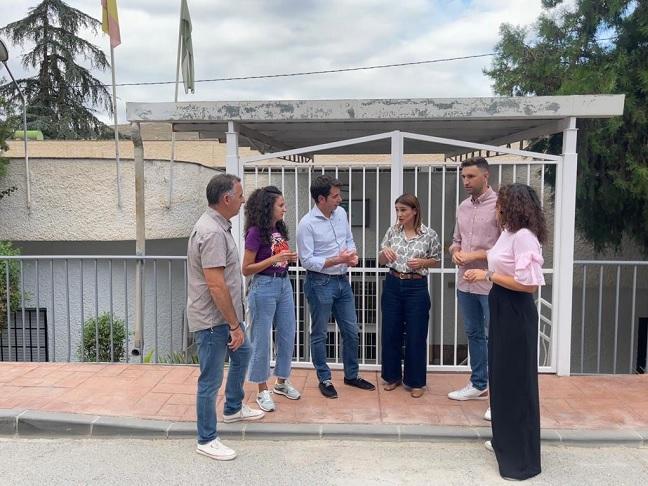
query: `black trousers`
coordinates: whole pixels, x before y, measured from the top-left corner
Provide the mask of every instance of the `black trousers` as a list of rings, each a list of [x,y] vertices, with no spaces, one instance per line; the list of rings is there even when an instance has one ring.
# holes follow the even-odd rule
[[[538,475],[541,471],[540,446],[540,417],[537,364],[538,315],[531,293],[513,291],[494,284],[489,295],[490,323],[488,346],[488,365],[493,438],[492,443],[497,459],[501,476],[518,479],[525,479]]]

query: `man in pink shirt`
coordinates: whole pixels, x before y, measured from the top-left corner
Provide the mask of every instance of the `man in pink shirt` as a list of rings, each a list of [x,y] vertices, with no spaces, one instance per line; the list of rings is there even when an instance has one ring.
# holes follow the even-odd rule
[[[458,303],[463,318],[470,356],[471,375],[470,382],[463,388],[449,393],[448,398],[455,400],[484,400],[488,398],[487,343],[487,332],[489,316],[488,296],[492,284],[486,281],[470,282],[464,280],[464,272],[469,269],[487,269],[486,251],[493,247],[499,236],[500,232],[496,219],[496,209],[497,195],[488,184],[489,164],[484,158],[476,157],[461,162],[461,172],[464,188],[469,195],[458,207],[456,223],[453,236],[453,242],[449,249],[453,261],[458,267],[457,285]],[[490,421],[490,415],[487,410],[485,418]]]

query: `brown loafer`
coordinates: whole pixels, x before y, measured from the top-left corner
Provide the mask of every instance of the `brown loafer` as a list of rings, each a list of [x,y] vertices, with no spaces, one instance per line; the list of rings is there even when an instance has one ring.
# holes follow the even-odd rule
[[[385,391],[392,391],[396,388],[401,385],[401,381],[397,381],[395,382],[383,384],[385,385],[383,387]]]
[[[424,389],[422,388],[412,388],[410,392],[411,397],[415,398],[419,398],[423,396],[424,392]]]

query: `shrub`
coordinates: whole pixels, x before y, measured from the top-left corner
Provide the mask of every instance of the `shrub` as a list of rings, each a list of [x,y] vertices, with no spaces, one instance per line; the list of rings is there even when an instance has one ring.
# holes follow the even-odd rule
[[[126,333],[124,321],[113,317],[112,320],[112,358],[111,355],[111,315],[108,313],[102,313],[96,318],[91,318],[86,320],[83,327],[83,338],[81,343],[78,348],[78,358],[84,361],[119,362],[125,355],[125,345]],[[97,336],[98,338],[98,356],[97,353]]]

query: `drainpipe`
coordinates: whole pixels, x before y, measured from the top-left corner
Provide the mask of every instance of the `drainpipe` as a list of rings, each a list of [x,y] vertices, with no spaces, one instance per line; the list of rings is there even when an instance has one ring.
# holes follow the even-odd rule
[[[132,123],[132,137],[134,148],[135,190],[136,230],[136,256],[145,256],[145,215],[144,192],[144,152],[139,123]],[[136,263],[135,280],[135,331],[133,347],[130,353],[134,356],[139,356],[141,362],[143,358],[142,354],[144,346],[143,321],[144,302],[143,289],[143,282],[144,260],[139,258]]]

